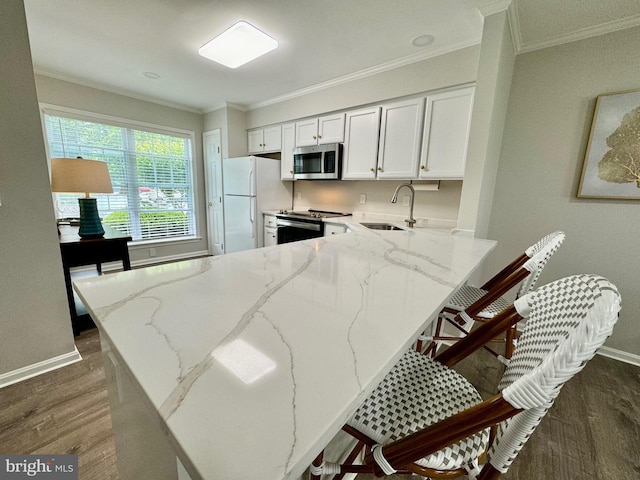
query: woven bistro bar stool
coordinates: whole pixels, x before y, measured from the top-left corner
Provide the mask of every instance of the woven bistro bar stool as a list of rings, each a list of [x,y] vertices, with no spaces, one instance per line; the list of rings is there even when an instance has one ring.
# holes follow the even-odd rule
[[[346,473],[370,473],[381,476],[397,473],[413,473],[433,479],[454,478],[465,474],[469,479],[494,480],[506,471],[556,398],[565,382],[579,372],[611,333],[620,309],[620,297],[616,287],[604,278],[594,275],[576,275],[553,282],[521,297],[495,317],[494,321],[485,323],[433,359],[412,350],[407,352],[342,428],[358,440],[356,447],[342,465],[324,462],[322,452],[310,468],[311,479],[318,479],[321,474],[336,474],[334,480],[340,479]],[[526,317],[526,324],[498,387],[499,393],[484,402],[471,384],[451,367],[502,331]]]
[[[481,287],[476,287],[466,283],[455,292],[440,313],[432,336],[421,336],[415,348],[422,352],[424,343],[428,343],[423,353],[434,356],[441,345],[451,343],[468,334],[475,321],[485,322],[493,318],[511,303],[503,297],[507,292],[520,284],[515,298],[521,297],[533,288],[548,261],[561,245],[566,237],[563,231],[556,231],[545,236],[520,255]],[[487,346],[484,347],[505,364],[512,355],[515,340],[516,326],[507,331],[502,340],[506,343],[503,356]],[[452,331],[447,334],[443,333],[445,323]]]

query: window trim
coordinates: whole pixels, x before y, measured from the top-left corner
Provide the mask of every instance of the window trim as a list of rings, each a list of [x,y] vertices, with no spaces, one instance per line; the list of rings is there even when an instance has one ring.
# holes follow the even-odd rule
[[[193,195],[193,206],[195,230],[194,234],[177,237],[169,237],[162,239],[143,239],[130,242],[131,246],[142,245],[151,241],[157,244],[167,244],[201,238],[200,209],[198,199],[201,193],[198,189],[199,181],[199,173],[196,167],[197,163],[195,139],[196,135],[194,131],[182,129],[118,117],[40,102],[39,105],[43,135],[49,174],[51,179],[51,155],[49,149],[49,141],[46,130],[45,115],[58,116],[95,123],[102,123],[121,128],[142,129],[154,133],[182,137],[190,140],[191,150],[191,172]]]

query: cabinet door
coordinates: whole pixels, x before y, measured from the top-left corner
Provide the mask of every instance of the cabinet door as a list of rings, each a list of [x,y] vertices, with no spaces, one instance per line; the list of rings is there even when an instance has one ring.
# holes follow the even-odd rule
[[[296,147],[317,145],[318,125],[318,118],[300,121],[295,123],[295,145]]]
[[[318,144],[336,143],[340,143],[344,142],[344,136],[345,114],[341,112],[341,114],[325,116],[318,119]]]
[[[282,126],[282,140],[281,163],[281,180],[293,180],[293,150],[295,146],[295,124],[292,123]]]
[[[263,129],[263,136],[264,152],[276,152],[282,150],[282,129],[280,125],[277,126],[267,127]]]
[[[380,106],[346,113],[345,138],[343,157],[343,179],[375,179],[377,158],[380,117]]]
[[[419,175],[421,179],[463,179],[467,153],[467,149],[474,93],[474,87],[468,87],[463,89],[431,95],[427,97],[426,113]]]
[[[276,228],[271,228],[265,227],[264,232],[264,246],[266,247],[270,246],[277,245],[277,232]]]
[[[263,129],[254,130],[248,131],[248,153],[259,153],[263,152],[264,148],[264,133]]]
[[[382,106],[382,112],[380,132],[380,142],[378,156],[377,178],[382,179],[418,179],[418,166],[420,158],[420,150],[424,111],[424,98],[419,98]]]

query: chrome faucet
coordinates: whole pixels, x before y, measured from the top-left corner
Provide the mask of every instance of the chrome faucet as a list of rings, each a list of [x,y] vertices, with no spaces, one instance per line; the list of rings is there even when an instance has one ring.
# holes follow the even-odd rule
[[[409,228],[413,228],[416,221],[413,217],[413,213],[415,192],[414,187],[409,183],[403,183],[398,185],[395,191],[391,200],[391,203],[397,203],[398,194],[399,190],[403,187],[407,187],[411,190],[410,201],[410,205],[409,218],[405,219],[405,221]]]

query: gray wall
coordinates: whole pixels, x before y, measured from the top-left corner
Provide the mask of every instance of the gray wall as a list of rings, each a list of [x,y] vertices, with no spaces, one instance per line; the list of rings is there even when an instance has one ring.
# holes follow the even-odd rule
[[[620,320],[606,346],[640,356],[640,276],[638,272],[638,239],[640,235],[640,204],[636,201],[591,200],[577,199],[576,195],[596,100],[599,94],[639,88],[640,42],[640,27],[626,30],[517,56],[512,85],[488,237],[497,239],[499,244],[491,259],[490,269],[496,269],[522,251],[524,247],[547,232],[562,228],[567,234],[567,241],[550,261],[541,278],[542,283],[576,273],[597,273],[608,278],[618,286],[624,299]]]
[[[460,204],[460,214],[458,220],[458,228],[475,231],[475,236],[479,238],[487,238],[488,227],[493,199],[506,112],[515,58],[515,52],[511,38],[506,10],[486,17],[484,22],[482,42],[469,138],[467,160]]]
[[[202,115],[141,100],[41,75],[35,75],[39,102],[114,117],[195,132],[195,155],[194,172],[197,191],[196,201],[200,240],[165,244],[153,244],[158,257],[186,255],[207,250],[204,174],[202,146],[203,120]],[[149,254],[149,246],[131,246],[130,250],[131,262],[153,261]]]
[[[0,88],[3,93],[0,98],[0,247],[0,374],[75,351],[67,302],[44,145],[22,0],[3,0],[0,5]]]

